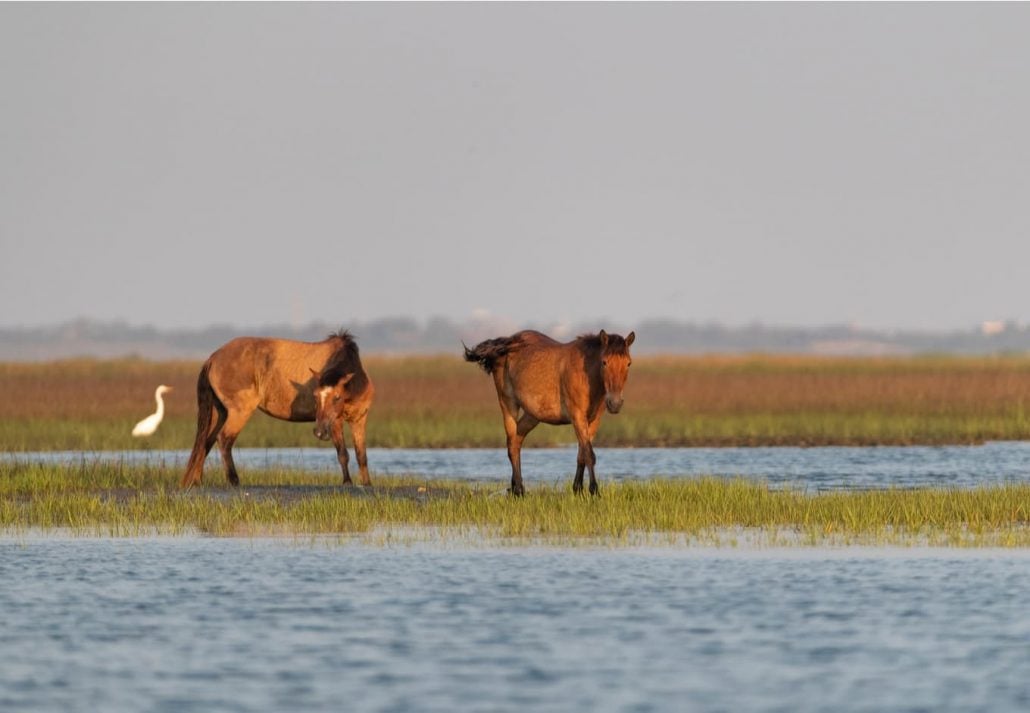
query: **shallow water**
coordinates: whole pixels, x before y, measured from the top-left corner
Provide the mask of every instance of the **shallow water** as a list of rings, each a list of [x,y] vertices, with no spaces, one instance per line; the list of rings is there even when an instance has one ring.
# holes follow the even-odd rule
[[[442,711],[1010,711],[1030,709],[1030,556],[1024,552],[819,550],[765,551],[400,548],[304,541],[230,540],[189,538],[114,540],[29,538],[0,540],[0,711],[279,711],[283,710]]]
[[[966,488],[987,484],[1030,482],[1030,442],[993,442],[980,446],[900,447],[639,448],[597,448],[597,475],[602,482],[648,478],[708,475],[737,476],[764,480],[775,486],[787,485],[812,490],[945,486]],[[373,474],[415,474],[427,478],[461,479],[506,484],[511,472],[504,449],[369,449],[369,463]],[[247,468],[299,468],[327,473],[329,477],[340,473],[334,450],[324,448],[240,449],[233,454],[245,484]],[[153,451],[20,453],[0,454],[9,459],[72,463],[99,460],[184,466],[189,452],[183,451]],[[567,482],[575,470],[576,448],[524,449],[522,470],[527,484]],[[220,459],[213,453],[207,464],[208,477],[220,477]]]

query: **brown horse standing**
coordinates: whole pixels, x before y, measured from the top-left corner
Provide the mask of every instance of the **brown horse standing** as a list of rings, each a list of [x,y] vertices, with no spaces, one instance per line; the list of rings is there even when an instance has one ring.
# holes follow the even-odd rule
[[[342,470],[344,483],[350,483],[348,455],[343,432],[343,421],[350,423],[362,485],[369,485],[365,439],[366,419],[374,394],[374,387],[361,363],[356,342],[348,332],[341,331],[320,342],[312,343],[270,338],[243,337],[232,340],[215,351],[204,364],[198,378],[198,427],[194,446],[181,482],[182,488],[201,484],[204,461],[213,444],[218,441],[228,482],[235,486],[240,483],[230,451],[241,430],[257,408],[278,419],[299,422],[316,422],[315,435],[322,440],[332,438]]]
[[[504,420],[509,458],[512,468],[511,493],[518,496],[524,493],[520,460],[521,446],[527,434],[540,422],[556,425],[573,424],[579,445],[576,474],[573,485],[574,492],[582,493],[584,467],[589,470],[591,494],[599,494],[594,469],[596,460],[592,444],[603,412],[602,402],[612,414],[618,413],[623,403],[623,391],[631,361],[629,349],[635,338],[633,331],[626,338],[603,331],[596,335],[584,335],[569,343],[560,343],[537,331],[522,331],[511,336],[487,340],[471,349],[465,347],[465,360],[477,363],[493,377]]]

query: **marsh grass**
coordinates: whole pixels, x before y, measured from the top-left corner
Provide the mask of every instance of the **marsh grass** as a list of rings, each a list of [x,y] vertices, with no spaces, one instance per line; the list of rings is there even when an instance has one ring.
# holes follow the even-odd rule
[[[624,412],[604,418],[596,442],[602,446],[856,445],[973,443],[1030,438],[1030,357],[871,359],[752,356],[744,357],[637,357],[627,386]],[[195,432],[195,386],[198,362],[155,362],[132,360],[76,360],[37,364],[0,364],[0,450],[56,450],[189,449]],[[378,390],[367,429],[370,447],[504,447],[504,435],[491,379],[455,357],[363,357]],[[290,424],[256,413],[237,442],[240,447],[306,446],[314,443],[310,424]],[[167,397],[167,417],[155,437],[143,440],[129,436],[132,425],[153,410],[153,390],[158,383],[168,383],[177,389]],[[573,443],[572,428],[539,426],[526,440],[527,447]]]
[[[195,533],[213,536],[323,535],[379,537],[389,542],[392,532],[487,543],[632,544],[639,541],[733,545],[745,541],[799,545],[849,544],[1030,547],[1030,485],[1009,485],[968,490],[938,489],[852,491],[810,494],[740,479],[665,479],[607,484],[599,498],[573,496],[566,485],[536,485],[521,499],[508,498],[501,486],[377,476],[375,488],[344,488],[322,475],[282,470],[253,471],[248,487],[236,489],[211,484],[185,493],[176,489],[177,470],[85,461],[77,466],[0,463],[0,530],[9,533],[57,530],[92,536],[177,535]]]

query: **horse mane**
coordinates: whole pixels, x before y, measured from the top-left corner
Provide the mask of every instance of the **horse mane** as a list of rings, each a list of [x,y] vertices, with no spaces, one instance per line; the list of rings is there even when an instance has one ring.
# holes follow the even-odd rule
[[[601,338],[599,333],[595,334],[586,333],[581,335],[576,338],[575,343],[581,346],[585,350],[601,352],[602,348]],[[624,354],[628,352],[628,348],[624,337],[618,334],[608,333],[607,348],[608,353],[615,354]]]
[[[354,343],[356,349],[356,339],[349,330],[343,329],[342,328],[334,332],[332,332],[327,335],[327,340],[336,339],[340,339],[346,342]]]
[[[328,335],[327,341],[336,340],[340,342],[339,347],[329,359],[320,374],[318,385],[320,387],[335,385],[341,378],[353,372],[354,376],[346,386],[346,392],[355,394],[360,393],[365,389],[367,382],[367,377],[361,364],[356,338],[348,331],[342,329]]]

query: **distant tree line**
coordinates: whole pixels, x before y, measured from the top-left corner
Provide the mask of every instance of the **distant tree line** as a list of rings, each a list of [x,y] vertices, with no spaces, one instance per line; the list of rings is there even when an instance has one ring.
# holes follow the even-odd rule
[[[314,342],[343,327],[357,335],[363,352],[409,354],[460,353],[461,345],[524,328],[537,328],[564,340],[603,327],[611,331],[638,333],[635,353],[812,353],[858,355],[925,354],[930,353],[973,354],[1017,353],[1030,351],[1030,328],[1012,322],[987,330],[980,327],[948,332],[870,330],[841,325],[811,328],[769,326],[757,323],[743,326],[692,323],[668,319],[648,319],[632,324],[605,322],[574,324],[514,324],[482,318],[461,324],[441,317],[423,321],[401,317],[342,323],[315,322],[302,326],[275,324],[253,327],[215,325],[194,329],[161,329],[151,326],[80,319],[53,326],[0,328],[0,361],[40,360],[79,357],[112,357],[135,356],[152,359],[199,359],[230,339],[239,335],[276,336]]]

